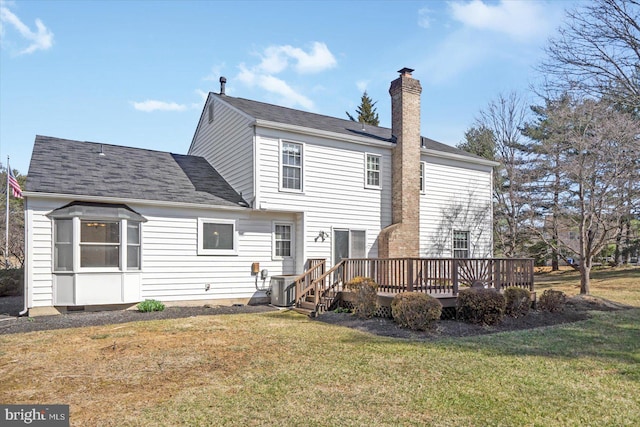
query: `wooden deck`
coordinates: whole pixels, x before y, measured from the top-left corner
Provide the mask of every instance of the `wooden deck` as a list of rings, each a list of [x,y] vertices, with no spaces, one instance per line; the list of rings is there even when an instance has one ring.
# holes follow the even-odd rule
[[[433,259],[421,258],[367,259],[344,259],[327,271],[325,260],[310,260],[308,270],[296,278],[296,306],[299,311],[314,315],[333,308],[340,299],[350,298],[344,291],[344,284],[357,276],[370,277],[379,285],[378,306],[390,308],[391,301],[396,294],[404,292],[423,292],[439,299],[444,308],[455,307],[459,290],[471,286],[480,286],[501,291],[505,288],[513,286],[527,288],[532,294],[532,298],[535,303],[533,259],[517,259],[495,258],[471,259],[439,258]]]

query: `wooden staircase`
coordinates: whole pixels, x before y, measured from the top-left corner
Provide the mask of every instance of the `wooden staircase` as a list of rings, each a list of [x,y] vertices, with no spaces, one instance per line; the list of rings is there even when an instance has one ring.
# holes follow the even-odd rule
[[[325,272],[326,260],[318,260],[320,261],[295,279],[296,293],[296,299],[294,311],[313,317],[330,310],[339,302],[338,298],[342,289],[342,281],[341,274],[343,262],[337,264],[329,270]]]

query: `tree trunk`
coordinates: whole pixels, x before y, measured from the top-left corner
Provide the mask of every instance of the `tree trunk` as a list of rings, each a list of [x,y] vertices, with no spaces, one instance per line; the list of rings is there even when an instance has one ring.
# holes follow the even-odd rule
[[[587,265],[584,261],[580,266],[580,294],[585,295],[590,295],[590,277],[591,265]]]

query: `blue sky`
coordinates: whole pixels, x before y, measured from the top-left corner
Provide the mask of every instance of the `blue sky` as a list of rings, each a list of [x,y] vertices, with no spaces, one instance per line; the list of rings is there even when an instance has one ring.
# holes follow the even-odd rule
[[[563,10],[575,2],[531,1],[254,1],[0,1],[0,158],[3,165],[10,154],[12,167],[26,175],[36,134],[185,153],[190,143],[208,91],[218,92],[220,75],[227,77],[227,94],[343,118],[358,106],[364,89],[375,102],[382,126],[390,127],[389,85],[402,67],[413,68],[422,85],[422,135],[454,146],[459,143],[481,109],[501,92],[524,91],[539,78],[533,68],[543,55],[542,47],[563,20]]]

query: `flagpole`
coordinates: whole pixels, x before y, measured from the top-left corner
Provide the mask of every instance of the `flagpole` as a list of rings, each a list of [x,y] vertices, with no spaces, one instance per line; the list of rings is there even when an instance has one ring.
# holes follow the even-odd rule
[[[5,239],[5,253],[4,251],[5,259],[5,268],[8,269],[9,265],[8,249],[9,229],[9,190],[10,192],[9,183],[9,155],[7,155],[7,175],[6,198],[6,216]]]

